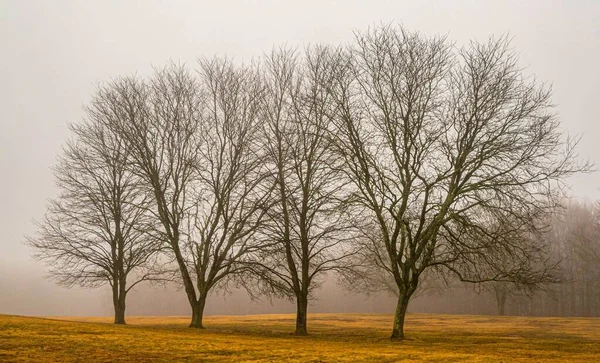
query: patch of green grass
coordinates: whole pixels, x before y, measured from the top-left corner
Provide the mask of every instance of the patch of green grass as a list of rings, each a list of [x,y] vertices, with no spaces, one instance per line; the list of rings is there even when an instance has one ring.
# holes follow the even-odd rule
[[[389,341],[391,315],[331,314],[310,314],[309,319],[309,337],[297,337],[292,334],[295,320],[293,315],[221,316],[205,318],[205,330],[187,328],[189,317],[128,317],[128,326],[117,326],[110,324],[112,318],[56,318],[48,319],[0,315],[0,362],[26,361],[47,362],[119,362],[138,361],[168,362],[181,361],[208,362],[254,362],[258,361],[279,362],[397,362],[402,361],[475,362],[524,361],[548,362],[579,361],[589,362],[600,361],[600,318],[549,318],[472,316],[408,314],[405,330],[408,339],[400,342]]]

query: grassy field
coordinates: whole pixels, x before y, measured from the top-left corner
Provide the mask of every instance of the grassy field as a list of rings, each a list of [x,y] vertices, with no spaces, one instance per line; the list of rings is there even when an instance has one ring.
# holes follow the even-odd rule
[[[393,343],[388,339],[391,315],[311,314],[309,318],[309,337],[292,336],[294,315],[221,316],[205,318],[206,330],[187,329],[188,317],[128,317],[128,326],[113,326],[108,318],[55,318],[49,319],[0,315],[0,362],[26,361],[45,362],[79,361],[84,362],[147,361],[170,362],[179,361],[202,362],[258,361],[273,362],[395,362],[399,361],[482,362],[532,361],[536,362],[565,361],[600,362],[600,318],[543,318],[468,316],[409,314],[406,325],[408,340]]]

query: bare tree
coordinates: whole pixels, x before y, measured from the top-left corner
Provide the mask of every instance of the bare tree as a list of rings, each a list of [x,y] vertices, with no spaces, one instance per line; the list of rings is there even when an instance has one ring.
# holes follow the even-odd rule
[[[555,284],[565,281],[560,272],[558,260],[550,258],[549,254],[550,248],[542,239],[538,241],[530,241],[528,242],[538,246],[529,246],[527,241],[522,241],[518,243],[513,242],[514,247],[520,246],[538,260],[537,265],[527,266],[527,269],[535,271],[538,275],[533,278],[530,276],[528,271],[518,271],[515,276],[505,278],[493,279],[477,285],[475,290],[479,293],[487,292],[491,292],[495,301],[498,315],[504,316],[507,312],[507,306],[510,299],[523,298],[533,299],[534,294],[548,293],[550,288]],[[504,267],[496,267],[500,265],[496,261],[495,271],[511,271],[513,260]],[[539,262],[539,256],[546,256],[545,260]],[[507,256],[512,257],[508,253]]]
[[[198,306],[194,324],[201,327],[205,301],[211,290],[226,283],[244,271],[244,266],[239,262],[260,247],[260,239],[255,237],[266,217],[268,198],[272,189],[272,183],[265,183],[266,172],[258,144],[260,125],[258,116],[262,93],[257,72],[250,68],[235,67],[228,59],[201,60],[200,78],[206,101],[201,110],[201,123],[198,132],[199,143],[195,190],[194,212],[190,217],[186,243],[187,253],[187,263],[191,275],[195,276],[198,293]]]
[[[307,50],[305,59],[300,61],[293,51],[282,49],[276,50],[266,59],[265,72],[266,93],[263,108],[265,135],[266,162],[272,174],[270,179],[276,186],[268,216],[270,221],[263,233],[271,244],[265,244],[252,263],[253,271],[263,280],[265,289],[273,293],[295,299],[297,307],[295,334],[307,335],[307,310],[311,292],[318,287],[322,277],[329,272],[345,270],[351,267],[344,262],[353,253],[346,243],[351,237],[347,206],[344,202],[346,190],[340,171],[341,159],[332,153],[328,136],[330,129],[329,113],[331,103],[323,85],[327,83],[328,52],[326,48],[317,47]]]
[[[158,240],[148,233],[152,222],[146,210],[149,202],[142,192],[139,179],[127,169],[131,150],[124,138],[103,126],[107,120],[124,117],[118,104],[114,103],[115,90],[109,85],[99,89],[91,105],[87,110],[88,119],[85,123],[70,125],[75,138],[64,147],[64,153],[54,169],[54,173],[60,193],[58,197],[50,202],[44,222],[38,224],[40,232],[37,237],[28,239],[29,245],[33,247],[37,258],[47,261],[51,267],[50,274],[61,284],[67,286],[80,285],[86,287],[99,287],[108,283],[112,289],[115,324],[125,324],[126,295],[134,286],[143,281],[158,278],[152,268],[159,248]]]
[[[254,237],[266,214],[265,200],[270,188],[263,188],[263,165],[256,151],[257,117],[261,93],[260,86],[255,72],[248,68],[236,69],[228,60],[201,60],[201,70],[198,78],[183,66],[173,65],[158,70],[148,84],[128,77],[119,81],[123,107],[128,110],[129,120],[111,124],[134,148],[132,169],[144,180],[147,193],[153,201],[153,213],[162,228],[158,231],[178,268],[173,278],[184,286],[192,311],[190,327],[203,328],[203,315],[207,297],[214,287],[224,286],[233,276],[242,271],[236,263],[259,245]]]
[[[356,35],[356,44],[345,54],[338,56],[335,81],[328,87],[337,105],[336,134],[340,153],[345,159],[348,176],[357,189],[355,199],[375,220],[381,232],[384,249],[370,243],[364,245],[378,255],[379,264],[392,275],[399,292],[391,339],[403,339],[405,314],[411,297],[418,287],[424,270],[444,269],[469,282],[508,281],[524,285],[536,285],[547,276],[545,249],[542,245],[524,243],[523,235],[539,230],[538,221],[556,205],[562,178],[587,168],[574,163],[574,144],[562,137],[550,102],[551,90],[524,77],[506,38],[492,39],[485,43],[472,42],[469,46],[457,50],[443,37],[429,37],[391,26],[383,26]]]
[[[511,294],[514,290],[508,283],[504,282],[496,282],[492,283],[490,288],[494,295],[497,307],[497,313],[502,316],[506,315],[506,306],[507,300]]]
[[[199,154],[199,142],[198,138],[201,98],[199,84],[192,74],[183,66],[172,64],[157,71],[149,82],[133,77],[123,77],[112,82],[119,93],[115,101],[120,106],[127,117],[109,120],[108,127],[122,137],[131,147],[131,168],[141,179],[145,188],[145,193],[152,198],[151,212],[161,227],[156,230],[178,268],[178,272],[192,310],[191,327],[200,327],[199,314],[204,303],[198,297],[193,277],[188,268],[186,253],[186,238],[185,231],[190,213],[194,207],[194,182],[197,177]]]

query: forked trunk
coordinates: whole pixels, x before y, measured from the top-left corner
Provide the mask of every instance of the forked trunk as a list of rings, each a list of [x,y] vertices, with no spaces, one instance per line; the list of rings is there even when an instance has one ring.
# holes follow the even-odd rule
[[[189,327],[193,328],[204,329],[203,322],[203,316],[206,300],[206,295],[200,294],[199,300],[192,305],[192,318]]]
[[[296,322],[296,326],[295,335],[307,335],[307,313],[308,297],[302,295],[297,297],[297,309]]]

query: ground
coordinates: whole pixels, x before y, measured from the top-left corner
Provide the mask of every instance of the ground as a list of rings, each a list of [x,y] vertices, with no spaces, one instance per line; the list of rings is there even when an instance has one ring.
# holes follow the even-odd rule
[[[294,315],[221,316],[205,318],[205,330],[187,328],[188,317],[128,317],[128,326],[117,326],[110,324],[110,318],[37,318],[0,315],[0,362],[26,361],[45,362],[66,362],[70,361],[93,362],[175,362],[179,361],[200,362],[257,362],[396,362],[400,361],[477,362],[525,361],[544,362],[574,361],[589,362],[600,361],[600,318],[551,318],[474,316],[409,314],[406,323],[407,341],[393,342],[388,339],[392,319],[390,315],[326,314],[310,314],[309,319],[309,337],[293,336]]]

